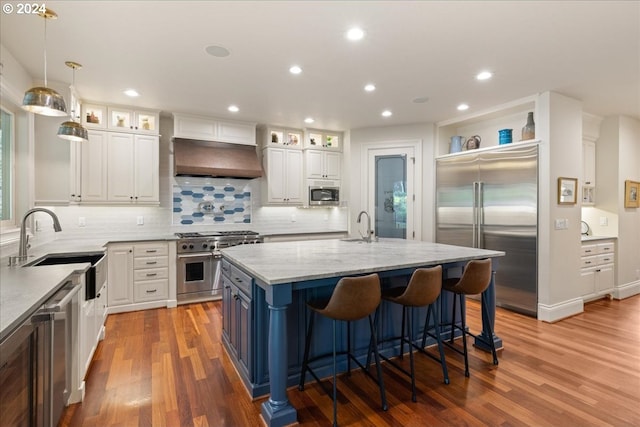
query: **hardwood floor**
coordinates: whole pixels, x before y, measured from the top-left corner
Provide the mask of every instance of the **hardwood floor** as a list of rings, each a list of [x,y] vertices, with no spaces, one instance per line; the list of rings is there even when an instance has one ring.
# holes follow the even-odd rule
[[[640,426],[640,295],[621,301],[601,300],[588,304],[584,313],[554,324],[545,323],[501,309],[497,312],[496,333],[503,338],[506,347],[499,352],[500,366],[492,366],[489,354],[470,348],[470,378],[465,378],[462,358],[451,350],[446,351],[451,383],[444,385],[439,364],[421,354],[416,356],[418,402],[412,403],[408,379],[387,367],[384,371],[389,407],[387,412],[380,411],[377,386],[360,372],[354,372],[350,378],[340,377],[338,384],[339,396],[338,419],[341,426],[607,426]],[[110,315],[107,320],[105,340],[100,343],[88,375],[85,402],[68,407],[60,424],[68,426],[261,426],[260,404],[264,399],[251,401],[221,344],[221,302],[209,302],[164,309]],[[287,394],[297,411],[299,424],[306,426],[329,426],[332,419],[331,400],[314,381],[308,383],[303,393],[292,387]],[[468,304],[468,323],[475,332],[479,327],[479,305],[471,300]]]

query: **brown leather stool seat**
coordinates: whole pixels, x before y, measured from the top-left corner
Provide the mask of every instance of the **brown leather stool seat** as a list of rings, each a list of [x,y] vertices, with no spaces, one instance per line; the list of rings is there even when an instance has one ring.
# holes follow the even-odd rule
[[[488,309],[484,292],[488,287],[491,281],[492,271],[491,259],[484,259],[482,260],[472,260],[466,264],[461,278],[451,278],[443,280],[443,290],[448,291],[453,293],[453,302],[451,328],[451,334],[449,343],[445,342],[448,346],[457,352],[464,355],[465,367],[465,377],[469,376],[467,341],[467,335],[471,336],[487,345],[491,349],[493,358],[493,364],[498,366],[498,360],[494,341],[471,333],[467,330],[466,323],[466,313],[464,301],[466,295],[474,295],[481,294],[481,304],[484,318],[489,319]],[[453,345],[455,328],[462,331],[462,335],[463,351]],[[461,326],[455,324],[456,298],[460,300],[461,314],[460,312]],[[489,337],[493,337],[493,333],[491,322],[485,322],[485,328],[487,328]]]
[[[374,323],[371,315],[376,311],[381,299],[380,279],[377,274],[356,277],[344,277],[339,280],[329,300],[318,300],[310,301],[306,304],[311,310],[310,318],[305,343],[305,348],[300,378],[299,389],[304,391],[305,376],[307,370],[333,399],[333,425],[337,426],[337,395],[336,374],[337,370],[336,333],[336,321],[347,321],[347,352],[347,370],[349,374],[352,360],[371,378],[379,385],[382,409],[387,411],[387,405],[379,357],[377,350],[376,333]],[[313,328],[315,314],[319,314],[332,319],[333,367],[333,389],[331,394],[309,366],[309,362],[324,356],[317,356],[310,360],[309,355],[310,344]],[[375,359],[377,370],[377,378],[373,377],[369,371],[361,364],[351,352],[350,322],[362,319],[368,316],[371,338],[375,344]]]
[[[449,383],[447,368],[440,334],[439,321],[436,302],[441,292],[442,280],[442,266],[438,266],[430,268],[419,268],[414,271],[407,286],[394,287],[382,290],[382,299],[402,306],[402,314],[401,337],[392,338],[392,340],[400,339],[400,352],[399,357],[403,358],[405,341],[409,346],[410,366],[410,373],[406,371],[392,360],[381,355],[389,364],[407,375],[411,378],[412,401],[416,402],[415,373],[413,351],[417,349],[428,356],[441,363],[445,384]],[[415,344],[412,325],[413,311],[415,307],[427,307],[427,311],[422,340],[422,346]],[[439,352],[439,358],[424,350],[426,335],[436,338]],[[428,320],[433,317],[434,334],[430,333],[431,327]],[[408,333],[405,335],[405,328]]]

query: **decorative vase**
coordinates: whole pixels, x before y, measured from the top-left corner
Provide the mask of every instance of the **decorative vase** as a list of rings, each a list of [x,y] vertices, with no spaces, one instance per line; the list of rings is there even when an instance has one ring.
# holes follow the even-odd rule
[[[522,140],[528,140],[535,139],[535,125],[533,117],[533,112],[529,112],[528,115],[527,119],[527,123],[525,125],[522,129]]]

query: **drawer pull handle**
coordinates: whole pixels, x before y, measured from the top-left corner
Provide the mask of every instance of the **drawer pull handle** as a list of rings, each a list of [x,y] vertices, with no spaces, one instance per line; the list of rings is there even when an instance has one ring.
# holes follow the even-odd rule
[[[156,250],[146,250],[146,253],[155,253],[158,251]]]
[[[587,261],[587,262],[584,263],[586,264],[591,264],[591,261]]]
[[[157,276],[157,273],[147,273],[146,276],[148,277],[152,277]]]
[[[589,250],[584,251],[587,253],[591,253],[593,251]]]
[[[153,265],[157,264],[157,261],[149,261],[145,263],[148,265]]]
[[[152,293],[156,293],[157,291],[157,289],[152,289],[154,290],[146,290],[146,293],[150,294]]]

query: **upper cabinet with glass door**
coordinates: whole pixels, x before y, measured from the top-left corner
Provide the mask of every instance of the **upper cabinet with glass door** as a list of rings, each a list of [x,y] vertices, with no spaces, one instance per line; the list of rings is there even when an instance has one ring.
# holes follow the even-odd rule
[[[154,110],[149,110],[135,109],[128,107],[112,106],[108,106],[96,104],[83,104],[82,109],[83,113],[82,118],[83,125],[89,128],[93,128],[106,129],[130,133],[159,134],[159,112]]]
[[[342,151],[343,139],[343,133],[338,131],[311,129],[305,129],[304,148],[317,149],[321,150]]]
[[[263,135],[262,138],[262,143],[264,148],[269,147],[277,147],[296,148],[301,149],[303,144],[303,131],[299,129],[293,129],[274,126],[268,126],[262,130]]]

